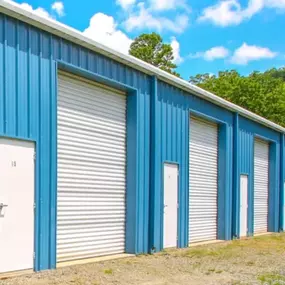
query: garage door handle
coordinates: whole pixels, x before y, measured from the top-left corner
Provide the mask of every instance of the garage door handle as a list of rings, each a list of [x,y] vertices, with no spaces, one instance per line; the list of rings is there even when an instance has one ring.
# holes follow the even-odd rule
[[[0,203],[0,209],[6,207],[7,207],[9,206],[2,203]]]

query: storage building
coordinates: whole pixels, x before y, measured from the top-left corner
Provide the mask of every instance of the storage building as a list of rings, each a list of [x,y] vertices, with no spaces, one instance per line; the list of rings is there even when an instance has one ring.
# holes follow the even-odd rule
[[[0,253],[5,262],[0,262],[0,273],[28,269],[38,271],[57,267],[58,263],[115,254],[127,253],[134,254],[156,252],[169,247],[186,247],[192,243],[213,240],[228,240],[262,233],[284,231],[284,128],[133,57],[121,54],[84,37],[80,32],[52,20],[45,19],[22,9],[16,4],[1,1],[0,8],[0,230]]]

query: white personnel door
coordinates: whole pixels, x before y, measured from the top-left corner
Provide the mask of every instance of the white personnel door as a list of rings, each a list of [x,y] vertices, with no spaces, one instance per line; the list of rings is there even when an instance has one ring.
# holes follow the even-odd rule
[[[269,174],[269,144],[266,142],[255,138],[254,149],[254,233],[264,233],[268,231],[268,196],[269,180],[268,182]]]
[[[189,161],[189,241],[190,243],[214,240],[217,238],[217,202],[218,186],[217,182],[218,172],[218,125],[214,123],[192,117],[190,118]]]
[[[34,265],[33,261],[34,245],[34,143],[28,142],[1,138],[0,143],[0,231],[0,273],[28,269],[32,269]]]
[[[174,164],[165,164],[164,167],[164,233],[163,237],[164,243],[164,248],[177,247],[177,230],[178,196],[178,166]]]
[[[248,176],[244,175],[241,175],[240,180],[240,237],[246,237],[247,235],[247,223],[248,203]]]
[[[103,255],[117,254],[125,252],[125,221],[126,167],[126,94],[112,89],[105,88],[105,86],[95,85],[91,81],[87,81],[82,78],[65,76],[60,75],[58,83],[58,183],[57,188],[58,192],[57,233],[57,262],[87,258]]]

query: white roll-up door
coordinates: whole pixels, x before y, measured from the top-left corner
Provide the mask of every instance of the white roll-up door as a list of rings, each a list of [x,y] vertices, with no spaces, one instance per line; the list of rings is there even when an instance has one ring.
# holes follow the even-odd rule
[[[213,240],[217,239],[217,192],[218,188],[217,184],[218,164],[218,126],[216,124],[191,117],[190,120],[190,140],[189,153],[189,243]]]
[[[268,188],[269,166],[269,144],[266,142],[255,138],[254,149],[254,233],[263,233],[268,231]]]
[[[57,218],[57,262],[77,259],[88,258],[103,255],[122,253],[125,251],[125,204],[126,182],[126,95],[115,91],[98,86],[79,78],[59,75],[58,84],[58,189],[57,195],[58,199]]]

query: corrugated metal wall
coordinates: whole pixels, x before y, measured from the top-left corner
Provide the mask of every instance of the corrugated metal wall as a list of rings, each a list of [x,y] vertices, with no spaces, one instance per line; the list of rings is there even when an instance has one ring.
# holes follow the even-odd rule
[[[249,176],[248,199],[249,210],[248,211],[248,234],[253,235],[253,206],[254,202],[253,191],[254,179],[253,175],[254,163],[254,138],[259,137],[270,142],[270,162],[269,177],[270,181],[269,190],[269,231],[278,231],[279,227],[279,215],[275,205],[279,205],[279,197],[280,187],[279,183],[280,163],[280,134],[277,132],[267,128],[240,116],[239,119],[238,146],[238,179],[241,174],[245,174]],[[233,231],[233,236],[239,236],[239,217],[237,213],[237,207],[234,214],[235,224]],[[237,204],[239,203],[239,184],[238,182],[236,192],[233,196]]]
[[[138,96],[128,96],[127,130],[128,134],[127,141],[129,152],[127,167],[130,179],[127,183],[131,191],[127,195],[130,205],[127,209],[127,216],[131,217],[127,223],[134,231],[127,231],[126,236],[130,252],[146,252],[149,246],[159,250],[162,246],[162,203],[163,199],[162,170],[162,163],[168,161],[179,162],[179,247],[188,245],[188,170],[189,116],[192,111],[208,116],[223,123],[220,133],[219,143],[226,158],[222,166],[225,170],[219,178],[219,183],[223,184],[219,202],[223,202],[226,207],[220,210],[221,221],[224,219],[219,236],[228,240],[231,236],[231,206],[232,201],[233,123],[234,114],[226,110],[149,76],[93,52],[18,21],[0,14],[0,135],[36,141],[37,154],[36,181],[37,216],[36,223],[36,257],[35,270],[55,268],[56,224],[56,188],[57,182],[56,145],[57,61],[71,65],[126,85],[138,91]],[[270,196],[270,231],[278,228],[278,213],[276,205],[279,197],[280,134],[249,120],[241,118],[238,145],[239,156],[236,160],[240,169],[238,173],[247,173],[251,176],[249,181],[252,189],[253,151],[253,136],[257,134],[274,142],[269,156],[276,162],[270,171],[275,175],[270,185],[272,190]],[[148,232],[148,223],[150,222],[150,236]],[[149,204],[149,189],[151,195]],[[252,219],[251,212],[248,219]]]
[[[285,151],[285,138],[284,134],[280,134],[280,144],[281,148],[280,153],[280,206],[279,204],[280,213],[279,230],[284,231],[285,227],[285,221],[284,217],[285,213],[284,194],[285,188],[284,189],[285,179],[285,159],[284,155]]]
[[[39,30],[0,13],[0,135],[31,140],[35,141],[37,146],[36,189],[37,208],[36,213],[36,256],[35,269],[40,270],[55,267],[56,203],[56,178],[57,174],[56,163],[56,119],[57,91],[56,60],[62,61],[131,86],[138,90],[138,96],[134,99],[129,100],[135,109],[129,114],[135,121],[130,128],[135,137],[136,149],[135,167],[130,167],[136,172],[131,174],[136,178],[132,195],[136,201],[137,212],[128,214],[136,221],[128,221],[137,228],[134,232],[127,232],[127,237],[136,243],[130,247],[136,252],[147,252],[148,230],[149,147],[149,119],[150,81],[148,76],[105,57]]]
[[[42,269],[50,267],[52,263],[52,259],[51,252],[55,250],[55,243],[51,242],[54,240],[56,215],[55,209],[56,177],[56,139],[51,139],[56,132],[56,67],[55,62],[50,60],[49,45],[49,38],[42,36],[36,29],[31,29],[15,20],[6,17],[0,14],[0,112],[1,116],[0,125],[0,134],[11,137],[29,139],[36,142],[36,151],[37,155],[36,168],[36,236],[41,238],[35,238],[35,250],[39,255],[37,261],[37,269]]]
[[[226,203],[231,204],[231,193],[232,167],[231,159],[232,151],[232,126],[233,116],[230,112],[170,85],[161,81],[156,82],[154,78],[153,83],[152,114],[151,125],[153,129],[151,139],[152,152],[151,171],[151,180],[150,191],[151,195],[150,214],[152,218],[150,221],[150,245],[153,250],[159,251],[162,247],[162,221],[163,217],[162,206],[163,197],[162,172],[162,166],[164,162],[175,162],[179,164],[179,207],[178,226],[179,230],[178,243],[179,247],[183,247],[188,245],[188,219],[189,215],[188,210],[188,188],[189,176],[188,172],[189,160],[189,122],[191,110],[211,117],[225,123],[227,127],[224,138],[225,144],[225,153],[229,154],[227,160],[228,174],[221,188],[225,190],[222,196]],[[221,220],[224,220],[226,224],[219,236],[228,239],[231,237],[231,207],[228,205],[221,213]]]

